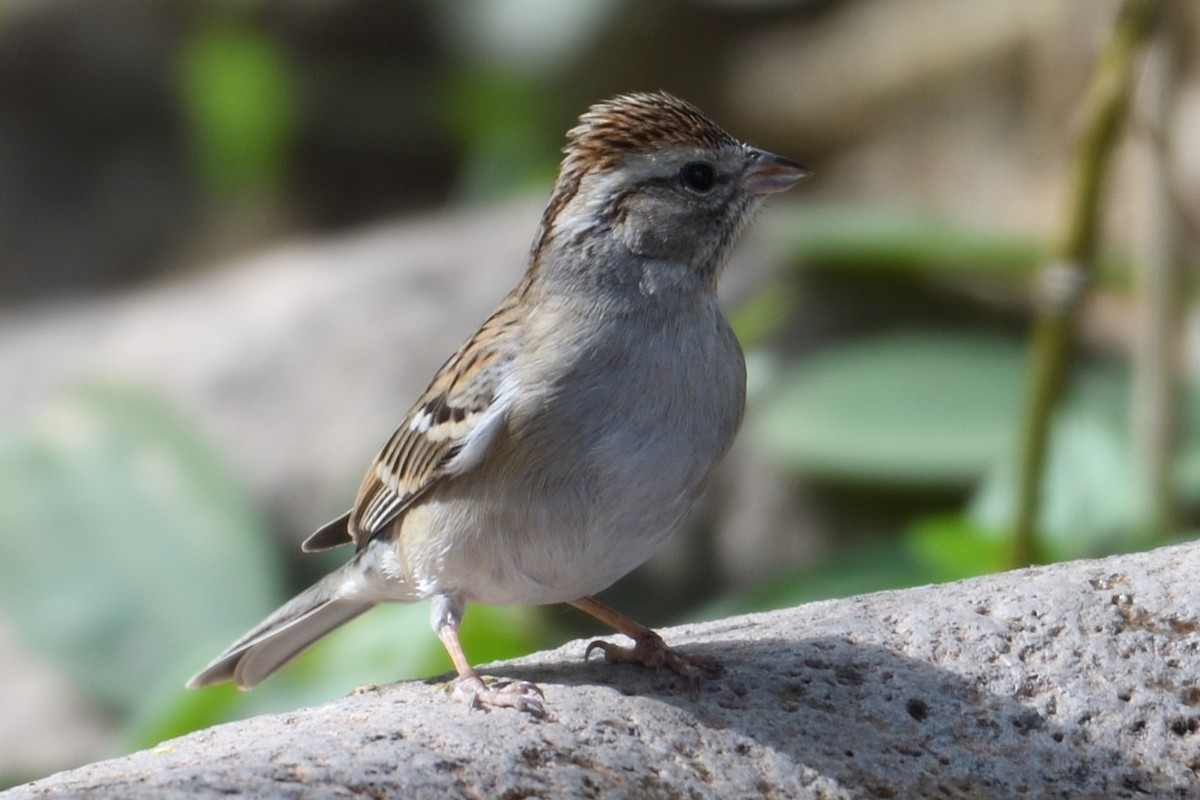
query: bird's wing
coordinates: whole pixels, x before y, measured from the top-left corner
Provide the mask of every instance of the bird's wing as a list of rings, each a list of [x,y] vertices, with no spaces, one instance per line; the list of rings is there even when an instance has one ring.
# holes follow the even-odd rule
[[[440,369],[431,384],[375,458],[360,487],[354,506],[347,514],[321,528],[303,544],[306,551],[319,550],[351,541],[360,549],[421,496],[442,481],[467,472],[479,464],[504,423],[518,392],[512,369],[516,345],[509,302],[504,304]]]

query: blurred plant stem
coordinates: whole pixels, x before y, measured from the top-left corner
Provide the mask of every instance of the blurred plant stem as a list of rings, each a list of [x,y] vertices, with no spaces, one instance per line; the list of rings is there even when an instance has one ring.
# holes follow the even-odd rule
[[[1148,53],[1137,107],[1140,139],[1135,205],[1138,236],[1134,287],[1138,302],[1133,350],[1132,390],[1130,423],[1134,473],[1140,513],[1152,535],[1161,538],[1169,536],[1176,524],[1174,480],[1178,453],[1180,374],[1180,344],[1182,337],[1186,254],[1180,213],[1171,177],[1171,118],[1178,89],[1180,42],[1179,20],[1167,18]]]
[[[1128,108],[1138,56],[1150,40],[1168,0],[1125,0],[1120,7],[1113,33],[1100,58],[1088,91],[1082,136],[1075,154],[1068,199],[1066,224],[1053,259],[1043,268],[1039,288],[1039,308],[1031,340],[1031,377],[1020,441],[1017,507],[1012,546],[1012,562],[1017,567],[1037,560],[1036,528],[1041,504],[1041,489],[1051,423],[1062,398],[1066,372],[1074,351],[1080,303],[1096,272],[1099,202],[1116,140]]]

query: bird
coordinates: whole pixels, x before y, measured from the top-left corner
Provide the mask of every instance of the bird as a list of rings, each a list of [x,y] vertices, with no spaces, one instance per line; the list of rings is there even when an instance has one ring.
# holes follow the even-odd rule
[[[186,684],[191,689],[231,680],[243,690],[261,682],[316,640],[381,603],[431,601],[431,624],[454,664],[451,698],[474,708],[507,707],[542,717],[545,695],[534,682],[487,682],[472,668],[457,634],[468,604],[511,605],[570,604],[633,640],[631,646],[596,640],[586,648],[585,659],[598,649],[609,662],[664,666],[693,680],[710,661],[669,648],[657,633],[593,598],[649,558],[693,509],[743,422],[746,372],[742,350],[717,301],[716,285],[733,246],[768,195],[787,190],[810,173],[797,162],[739,142],[693,105],[664,91],[624,93],[592,105],[568,132],[558,177],[531,244],[525,275],[476,332],[447,360],[374,458],[349,511],[316,531],[301,546],[306,553],[352,544],[350,560],[289,601],[228,647]]]

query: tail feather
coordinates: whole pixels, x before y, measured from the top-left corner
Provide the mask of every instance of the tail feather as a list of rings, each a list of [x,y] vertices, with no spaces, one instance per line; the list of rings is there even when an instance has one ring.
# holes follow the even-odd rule
[[[349,523],[350,511],[327,523],[307,538],[302,544],[301,549],[305,552],[315,552],[329,549],[352,542],[354,538],[349,529]]]
[[[232,679],[239,688],[249,688],[258,684],[318,639],[373,607],[375,602],[338,596],[344,581],[341,569],[322,579],[287,603],[231,645],[206,667],[187,682],[187,688],[197,688]]]

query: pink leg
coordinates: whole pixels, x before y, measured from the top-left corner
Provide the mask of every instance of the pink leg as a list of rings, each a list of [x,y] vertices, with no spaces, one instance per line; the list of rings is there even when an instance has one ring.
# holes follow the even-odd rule
[[[438,597],[433,602],[433,623],[437,634],[449,654],[458,675],[454,683],[452,698],[467,704],[469,708],[508,707],[529,713],[535,717],[544,717],[543,692],[535,684],[525,681],[513,681],[497,687],[484,682],[467,660],[458,636],[458,631],[462,615],[462,604],[448,598]]]

